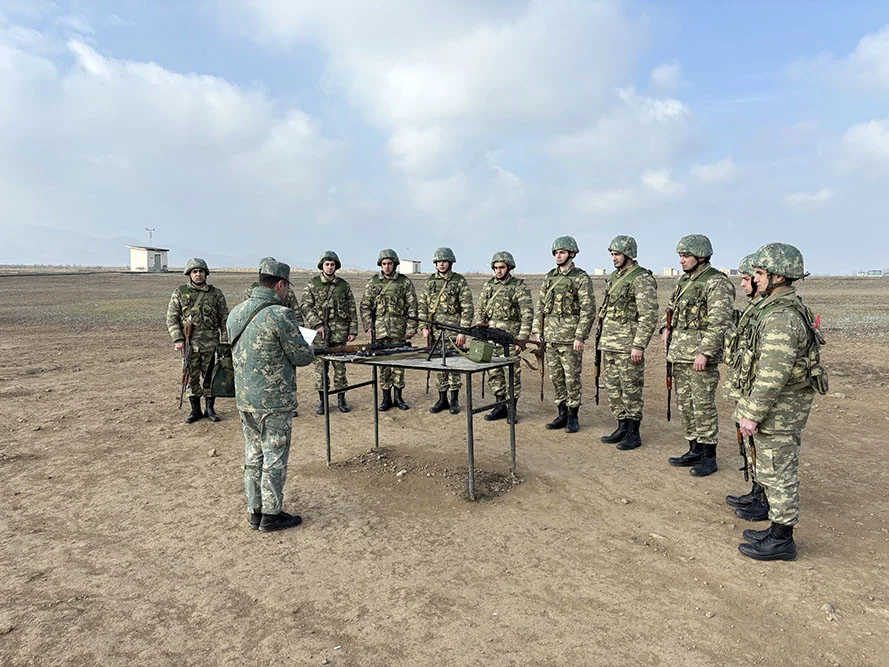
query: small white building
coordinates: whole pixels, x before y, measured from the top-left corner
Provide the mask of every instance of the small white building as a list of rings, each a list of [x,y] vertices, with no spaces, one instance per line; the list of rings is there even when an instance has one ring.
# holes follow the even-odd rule
[[[678,269],[671,267],[666,267],[663,271],[663,277],[678,277],[679,273]]]
[[[597,276],[605,276],[606,274],[606,269],[597,267],[592,270],[593,271],[592,275]]]
[[[141,246],[133,246],[129,245],[125,247],[130,248],[130,270],[133,272],[166,272],[168,269],[168,255],[169,249]]]
[[[415,260],[402,260],[399,268],[403,269],[402,273],[415,274],[421,274],[421,261]]]

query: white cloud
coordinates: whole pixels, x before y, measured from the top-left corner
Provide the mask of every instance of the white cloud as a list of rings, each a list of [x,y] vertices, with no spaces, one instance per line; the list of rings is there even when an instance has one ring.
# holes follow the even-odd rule
[[[732,181],[736,176],[737,172],[737,168],[733,160],[729,156],[715,163],[705,164],[698,163],[693,165],[690,170],[692,177],[702,182],[709,183],[726,183]]]
[[[866,123],[860,123],[852,126],[841,136],[841,146],[844,162],[847,167],[868,166],[874,163],[889,165],[889,117],[881,119],[874,119]]]
[[[868,91],[889,89],[889,24],[878,30],[863,37],[857,44],[855,49],[845,57],[838,58],[830,54],[823,54],[813,59],[798,61],[788,66],[787,72],[790,76],[804,80],[827,81],[838,86],[862,89]]]
[[[670,198],[677,198],[685,196],[685,187],[680,183],[672,179],[669,169],[665,168],[660,169],[646,170],[641,174],[640,180],[647,188],[662,196]]]
[[[573,203],[574,208],[578,213],[592,215],[613,215],[627,213],[641,207],[642,201],[639,191],[632,188],[617,188],[609,190],[582,190],[575,197]]]
[[[681,83],[682,67],[678,62],[662,63],[651,71],[649,78],[650,85],[654,93],[658,95],[671,95],[677,92]]]
[[[448,148],[445,139],[443,130],[439,125],[427,128],[414,128],[406,127],[395,130],[391,135],[387,143],[387,149],[392,157],[393,164],[405,172],[422,172],[432,169],[439,164]]]
[[[830,188],[825,187],[813,193],[803,192],[796,192],[788,194],[785,198],[785,203],[789,208],[796,209],[808,209],[820,207],[833,197],[834,191]]]

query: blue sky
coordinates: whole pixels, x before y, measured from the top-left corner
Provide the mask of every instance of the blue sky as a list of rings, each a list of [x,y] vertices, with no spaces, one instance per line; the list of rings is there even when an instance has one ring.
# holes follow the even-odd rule
[[[336,249],[348,267],[370,269],[381,247],[392,247],[430,269],[434,248],[448,244],[458,256],[457,270],[483,271],[495,250],[513,251],[522,272],[548,270],[552,238],[572,233],[581,247],[578,264],[589,269],[608,266],[607,244],[616,233],[636,236],[642,263],[656,270],[676,265],[675,243],[685,233],[707,233],[715,246],[714,264],[729,267],[764,243],[780,240],[799,245],[813,273],[847,273],[858,268],[889,268],[889,234],[884,223],[889,181],[889,5],[875,2],[748,2],[492,1],[202,0],[192,2],[0,0],[0,263],[126,263],[125,241],[146,242],[145,227],[154,227],[156,244],[171,248],[173,266],[198,253],[215,266],[249,266],[270,253],[297,266],[310,267],[324,248]]]

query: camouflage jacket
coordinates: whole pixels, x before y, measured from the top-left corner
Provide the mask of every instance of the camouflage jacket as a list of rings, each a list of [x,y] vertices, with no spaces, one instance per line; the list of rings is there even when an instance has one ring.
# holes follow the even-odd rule
[[[301,308],[297,298],[291,287],[288,287],[287,296],[285,300],[285,305],[295,311],[299,325],[305,327],[305,323]],[[260,286],[260,283],[257,281],[252,283],[250,287],[245,290],[244,297],[245,300],[250,298],[253,289]]]
[[[348,335],[356,336],[358,325],[356,303],[350,286],[347,281],[335,275],[333,281],[327,281],[319,274],[308,281],[303,291],[302,311],[308,327],[317,329],[322,326],[324,309],[329,308],[327,324],[329,330],[328,341],[316,337],[316,345],[336,345],[345,343]]]
[[[185,341],[184,328],[189,321],[194,325],[192,340],[198,342],[227,342],[226,321],[229,313],[225,298],[220,290],[206,283],[202,288],[194,287],[190,282],[174,290],[169,301],[166,320],[167,328],[174,342]]]
[[[642,351],[646,349],[657,325],[658,300],[656,282],[650,271],[636,264],[614,271],[607,280],[603,302],[599,312],[601,327],[599,349],[612,352],[629,352],[634,348]]]
[[[532,327],[534,310],[531,293],[523,280],[510,274],[506,281],[501,281],[494,277],[488,280],[483,287],[475,308],[476,323],[486,324],[509,331],[518,339],[528,339]]]
[[[314,359],[313,351],[300,334],[295,311],[285,306],[284,301],[273,290],[260,286],[251,291],[251,298],[236,305],[228,317],[227,330],[232,341],[239,336],[233,348],[233,362],[235,375],[236,403],[238,410],[251,413],[290,412],[297,408],[295,366],[308,366]]]
[[[731,323],[735,296],[735,287],[725,275],[707,263],[703,263],[691,273],[680,277],[671,297],[668,309],[672,310],[672,335],[667,359],[671,362],[692,363],[698,354],[705,354],[711,363],[718,363],[722,357],[725,333]]]
[[[823,340],[814,328],[811,312],[802,303],[791,285],[790,289],[766,297],[753,306],[750,323],[746,330],[746,343],[741,347],[736,370],[737,385],[740,395],[734,415],[735,422],[745,418],[758,423],[759,429],[765,433],[799,433],[805,426],[816,390],[826,391],[826,373],[823,377],[825,385],[819,388],[815,373],[823,373],[820,363],[819,347]]]
[[[388,338],[400,341],[405,339],[408,334],[414,335],[418,329],[416,320],[409,320],[408,317],[416,318],[418,313],[418,301],[413,282],[404,274],[396,274],[396,278],[388,279],[380,272],[367,281],[360,304],[360,311],[364,331],[375,325],[375,338]]]
[[[432,274],[427,278],[424,288],[419,297],[418,306],[418,316],[423,319],[437,320],[443,323],[469,327],[472,323],[474,312],[472,297],[467,281],[460,273],[449,272],[447,276],[442,277],[437,273]],[[421,323],[423,327],[430,327],[424,323]]]
[[[747,304],[743,310],[734,309],[733,314],[732,325],[726,329],[724,352],[724,360],[728,368],[727,376],[724,385],[728,392],[728,398],[737,401],[740,397],[740,392],[737,383],[737,369],[745,346],[747,345],[752,316],[755,311],[755,307],[763,298],[758,295],[748,300]]]
[[[535,311],[533,333],[541,334],[545,341],[551,343],[569,344],[576,340],[587,341],[594,323],[596,310],[592,281],[586,272],[575,266],[572,261],[563,272],[557,267],[547,273],[543,282]]]

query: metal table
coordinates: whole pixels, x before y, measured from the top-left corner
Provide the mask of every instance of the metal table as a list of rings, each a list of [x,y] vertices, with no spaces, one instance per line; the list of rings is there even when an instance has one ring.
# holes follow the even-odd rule
[[[494,357],[490,362],[478,363],[462,356],[426,359],[425,355],[421,357],[342,355],[322,355],[323,366],[322,387],[325,422],[326,454],[327,465],[331,464],[331,449],[329,395],[370,385],[373,389],[374,447],[379,448],[379,412],[377,408],[379,401],[378,368],[385,367],[425,371],[443,371],[461,373],[465,379],[465,408],[467,419],[468,469],[468,490],[470,499],[475,500],[474,457],[474,437],[473,418],[475,414],[503,405],[507,406],[510,432],[510,473],[516,475],[516,456],[514,415],[515,365],[520,357]],[[474,374],[498,368],[508,368],[508,393],[506,399],[473,408],[472,378]],[[350,385],[340,390],[330,390],[328,375],[329,364],[333,361],[370,366],[372,370],[372,380]]]

